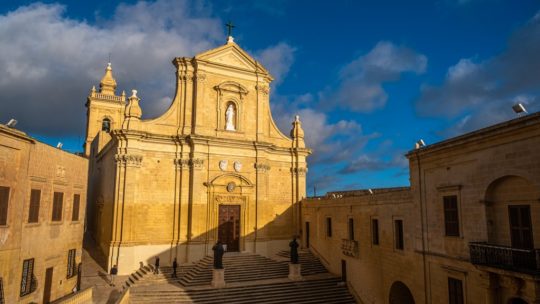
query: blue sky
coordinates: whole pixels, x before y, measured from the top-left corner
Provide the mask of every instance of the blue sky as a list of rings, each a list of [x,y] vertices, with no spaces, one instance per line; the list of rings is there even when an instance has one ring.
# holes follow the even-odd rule
[[[141,106],[146,117],[158,116],[167,107],[174,90],[173,67],[169,61],[176,56],[190,56],[225,42],[225,22],[231,20],[236,26],[233,33],[236,42],[262,62],[275,77],[271,98],[274,118],[284,133],[288,134],[293,116],[300,113],[306,132],[306,141],[315,153],[309,158],[308,192],[311,196],[315,185],[319,194],[329,190],[368,188],[408,185],[408,167],[404,155],[420,137],[429,144],[515,117],[510,106],[518,102],[525,103],[530,112],[539,111],[540,79],[540,3],[536,1],[460,0],[418,1],[325,1],[185,1],[159,0],[150,2],[136,1],[48,1],[37,3],[26,1],[9,1],[0,7],[0,75],[0,121],[4,122],[15,116],[19,121],[19,128],[52,145],[61,140],[69,151],[80,151],[85,131],[85,103],[88,90],[99,82],[110,53],[119,88],[128,91],[136,87],[142,99]]]

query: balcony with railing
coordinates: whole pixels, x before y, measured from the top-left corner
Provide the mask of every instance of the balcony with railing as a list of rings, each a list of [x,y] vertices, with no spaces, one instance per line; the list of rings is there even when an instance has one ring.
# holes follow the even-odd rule
[[[504,246],[496,245],[480,242],[469,243],[470,255],[471,264],[486,266],[529,274],[540,274],[540,249],[521,249]]]
[[[342,239],[342,243],[341,248],[344,255],[357,258],[358,256],[358,242],[354,240],[344,239]]]

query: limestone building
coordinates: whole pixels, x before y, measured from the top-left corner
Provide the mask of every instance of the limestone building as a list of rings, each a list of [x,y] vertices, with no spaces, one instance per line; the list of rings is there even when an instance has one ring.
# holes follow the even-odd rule
[[[182,263],[198,260],[211,252],[212,245],[220,238],[230,251],[246,251],[267,254],[287,248],[288,240],[300,230],[298,203],[305,195],[306,158],[311,151],[305,147],[301,125],[298,118],[294,119],[290,138],[280,133],[271,116],[269,98],[269,85],[273,78],[264,67],[245,52],[230,37],[225,45],[199,54],[192,58],[174,58],[176,89],[172,103],[167,111],[158,118],[141,120],[141,103],[135,90],[127,100],[125,94],[116,95],[116,84],[110,64],[97,90],[92,89],[87,102],[87,136],[84,153],[90,157],[89,210],[89,230],[107,259],[106,269],[118,264],[120,274],[127,274],[139,268],[140,264],[153,263],[155,255],[160,257],[163,264],[169,264],[175,256]]]
[[[88,160],[84,158],[41,143],[22,132],[0,124],[0,303],[47,303],[71,293],[78,283],[78,271],[81,260],[85,213]]]
[[[363,303],[486,303],[503,304],[540,303],[540,261],[539,257],[540,233],[540,159],[537,152],[540,147],[540,113],[535,113],[408,152],[411,187],[406,188],[332,192],[325,196],[302,200],[303,244],[318,256],[333,273],[345,275],[351,289]]]

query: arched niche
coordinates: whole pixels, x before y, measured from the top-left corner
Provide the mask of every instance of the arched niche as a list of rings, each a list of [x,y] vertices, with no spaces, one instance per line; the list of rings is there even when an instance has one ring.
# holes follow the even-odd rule
[[[231,81],[226,81],[214,87],[217,92],[216,110],[217,116],[217,130],[230,131],[242,132],[244,123],[244,98],[248,93],[247,88],[237,82]],[[234,108],[235,112],[234,119],[234,130],[227,130],[227,109],[231,104]]]
[[[515,225],[516,219],[516,213],[519,213],[517,221],[521,223],[523,217],[525,222],[530,220],[532,225],[532,240],[533,244],[540,245],[540,225],[533,224],[540,219],[534,216],[540,212],[540,205],[538,200],[540,197],[540,191],[532,182],[523,177],[515,175],[507,175],[496,179],[489,184],[486,190],[485,195],[486,215],[488,231],[488,242],[495,245],[509,246],[513,246],[512,235],[512,230]],[[530,219],[526,219],[529,215]],[[514,239],[514,245],[516,244]]]
[[[413,304],[415,303],[414,298],[410,290],[404,283],[400,281],[395,281],[392,285],[390,289],[389,296],[389,304]]]

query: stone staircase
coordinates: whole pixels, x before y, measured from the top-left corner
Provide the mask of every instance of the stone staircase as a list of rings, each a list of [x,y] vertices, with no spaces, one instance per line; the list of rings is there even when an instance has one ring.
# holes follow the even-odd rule
[[[213,258],[208,256],[192,265],[180,266],[177,270],[178,278],[172,278],[172,267],[160,267],[160,274],[153,274],[152,266],[145,266],[133,274],[128,281],[126,287],[130,287],[129,303],[278,303],[355,303],[354,297],[349,293],[346,287],[339,279],[327,272],[319,260],[308,251],[299,252],[303,281],[294,281],[288,280],[288,269],[289,253],[285,251],[277,253],[272,259],[251,253],[226,253],[223,258],[226,288],[216,289],[211,287]]]
[[[343,285],[339,283],[339,279],[335,278],[325,278],[295,282],[281,282],[247,286],[229,287],[218,289],[211,288],[194,290],[149,290],[138,287],[131,290],[130,297],[130,303],[136,304],[157,303],[163,304],[168,303],[203,303],[207,304],[236,303],[256,303],[260,304],[267,303],[337,303],[356,303],[353,297]]]

